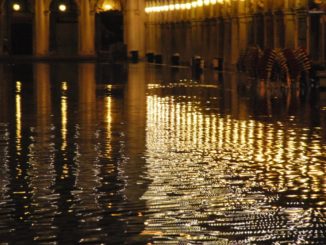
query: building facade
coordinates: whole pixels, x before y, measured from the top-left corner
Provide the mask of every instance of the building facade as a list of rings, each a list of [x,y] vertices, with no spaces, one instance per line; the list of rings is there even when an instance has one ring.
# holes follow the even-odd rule
[[[104,31],[98,20],[103,12],[115,11],[123,17],[121,42],[125,43],[127,47],[127,52],[137,51],[142,58],[148,53],[160,55],[165,63],[170,63],[172,55],[179,55],[181,63],[188,64],[193,56],[200,56],[208,65],[215,58],[223,59],[225,67],[233,67],[237,64],[240,54],[249,47],[256,46],[262,49],[275,48],[304,48],[315,63],[325,64],[326,55],[326,31],[325,0],[59,0],[0,0],[0,56],[21,54],[41,57],[55,55],[73,55],[89,57],[96,57],[101,49],[101,41],[104,36],[108,39],[112,39],[109,28]],[[109,22],[106,26],[115,26],[115,22]],[[101,18],[105,22],[108,18]]]
[[[165,62],[169,62],[170,56],[176,53],[180,56],[181,62],[188,63],[195,54],[201,57],[208,63],[216,57],[224,60],[225,67],[234,67],[237,63],[240,53],[245,51],[249,46],[257,46],[263,50],[270,48],[305,48],[313,61],[317,63],[325,63],[326,49],[326,36],[325,1],[315,0],[210,0],[148,0],[146,4],[146,51],[161,54]]]

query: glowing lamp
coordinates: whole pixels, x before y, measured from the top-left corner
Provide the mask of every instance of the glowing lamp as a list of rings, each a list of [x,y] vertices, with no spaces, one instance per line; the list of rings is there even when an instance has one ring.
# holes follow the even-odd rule
[[[103,7],[104,10],[107,11],[112,10],[113,9],[112,5],[108,4],[105,4]]]
[[[13,6],[12,6],[14,11],[20,11],[21,9],[21,8],[20,4],[16,3],[14,3]]]
[[[65,12],[67,8],[68,7],[64,4],[60,4],[58,8],[61,12]]]

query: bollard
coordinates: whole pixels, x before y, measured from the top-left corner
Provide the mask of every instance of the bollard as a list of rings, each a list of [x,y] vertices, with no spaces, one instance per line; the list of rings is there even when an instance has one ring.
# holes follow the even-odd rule
[[[212,67],[214,70],[218,70],[219,68],[219,59],[216,57],[214,57],[212,61]]]
[[[173,66],[177,66],[180,65],[180,57],[179,53],[176,53],[172,55],[171,59],[171,63]]]
[[[161,54],[156,54],[154,57],[155,63],[158,64],[162,64],[163,60],[163,58]]]
[[[139,59],[138,52],[139,51],[134,50],[132,51],[130,51],[131,57],[131,62],[133,63],[137,63]]]
[[[223,58],[219,58],[215,57],[214,59],[213,57],[212,64],[212,68],[215,70],[222,71],[223,69]]]
[[[194,73],[202,73],[204,68],[204,60],[199,56],[195,56],[192,58],[191,65],[192,69]]]
[[[224,61],[223,58],[218,58],[218,65],[217,69],[218,71],[222,71],[223,69],[223,65]]]
[[[147,62],[152,63],[154,62],[154,53],[152,52],[150,52],[146,54],[147,60]]]

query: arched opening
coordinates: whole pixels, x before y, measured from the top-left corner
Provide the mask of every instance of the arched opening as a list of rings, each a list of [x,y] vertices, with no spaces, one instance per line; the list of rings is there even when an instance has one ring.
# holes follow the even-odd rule
[[[103,53],[110,53],[113,59],[117,59],[122,58],[125,54],[125,49],[123,36],[123,23],[124,25],[122,7],[120,1],[112,0],[105,0],[100,2],[99,2],[97,15],[96,16],[96,22],[97,48],[100,54]]]
[[[11,55],[32,55],[33,51],[33,23],[32,6],[28,0],[19,0],[11,1],[7,0],[4,4],[4,24],[5,22],[3,33],[3,49],[4,53]]]
[[[78,50],[78,8],[75,0],[52,0],[50,7],[50,51],[57,55],[76,55]]]
[[[116,44],[123,43],[123,16],[121,12],[117,10],[114,10],[110,11],[100,12],[98,15],[98,28],[97,26],[100,36],[99,41],[100,46],[100,50],[109,50],[110,46]]]

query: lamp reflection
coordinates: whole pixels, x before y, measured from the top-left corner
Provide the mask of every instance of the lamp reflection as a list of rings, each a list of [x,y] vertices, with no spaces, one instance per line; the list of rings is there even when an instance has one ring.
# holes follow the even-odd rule
[[[325,203],[325,170],[321,167],[324,148],[317,132],[310,133],[294,124],[290,126],[281,122],[269,123],[247,118],[247,108],[239,109],[243,112],[229,111],[235,116],[221,115],[198,109],[196,105],[201,99],[202,91],[198,91],[197,96],[182,90],[186,94],[179,95],[181,89],[179,84],[171,90],[164,90],[164,84],[150,84],[147,100],[147,124],[146,137],[148,178],[153,180],[142,198],[147,201],[149,212],[156,215],[148,215],[142,235],[157,235],[162,239],[175,236],[184,241],[196,241],[203,227],[201,222],[205,220],[208,227],[213,227],[219,231],[219,235],[253,235],[257,231],[265,233],[258,224],[266,222],[266,227],[270,221],[266,217],[287,216],[300,201],[315,206],[316,216],[309,216],[305,209],[299,210],[294,216],[297,221],[304,216],[313,225],[313,217],[322,218],[318,211]],[[289,221],[287,229],[295,230],[300,228],[303,234],[308,234],[312,228],[304,228],[298,223]],[[244,217],[251,225],[250,231],[241,221]],[[234,100],[230,102],[234,108],[241,102]],[[258,217],[253,210],[262,210],[262,216]],[[246,211],[253,212],[252,217],[247,216]],[[323,227],[313,228],[322,233]],[[210,239],[208,235],[199,240]],[[240,114],[241,120],[235,119]],[[181,99],[187,96],[187,100]],[[275,210],[279,210],[275,215]]]
[[[17,81],[16,84],[16,145],[17,155],[20,155],[21,153],[21,147],[22,121],[22,106],[21,97],[22,83],[19,81]]]
[[[108,158],[111,156],[111,152],[112,148],[110,143],[111,135],[112,131],[111,133],[112,114],[111,116],[112,104],[112,97],[108,96],[106,96],[104,101],[105,105],[105,121],[107,125],[106,130],[106,136],[107,134],[106,140],[108,141],[106,144],[106,148],[105,153]]]
[[[68,85],[66,81],[63,81],[61,87],[62,94],[61,99],[61,125],[62,143],[61,150],[66,150],[67,144],[67,122],[68,120],[67,118],[68,114],[67,96],[66,94],[68,89]]]

